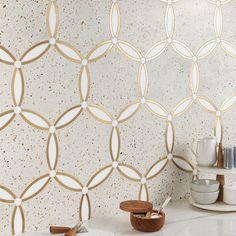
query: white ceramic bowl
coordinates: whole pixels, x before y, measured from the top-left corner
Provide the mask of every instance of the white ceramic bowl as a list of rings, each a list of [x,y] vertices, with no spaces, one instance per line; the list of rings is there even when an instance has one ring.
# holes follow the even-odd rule
[[[203,192],[199,192],[192,190],[191,189],[191,194],[193,201],[199,204],[206,205],[215,203],[217,199],[219,194],[219,190],[214,192],[205,193]]]
[[[224,185],[223,197],[223,201],[227,204],[232,205],[236,205],[236,186],[230,186]]]
[[[210,192],[215,192],[219,190],[219,181],[215,180],[207,179],[198,179],[200,180],[195,180],[191,182],[191,189],[194,191],[207,193]]]

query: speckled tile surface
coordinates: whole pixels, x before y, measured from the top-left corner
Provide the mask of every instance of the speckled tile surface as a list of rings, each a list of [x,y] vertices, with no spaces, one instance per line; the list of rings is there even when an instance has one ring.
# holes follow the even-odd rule
[[[80,103],[78,88],[78,84],[80,68],[80,65],[73,63],[67,62],[69,61],[62,57],[55,51],[57,50],[52,49],[43,57],[34,62],[29,65],[24,66],[25,86],[25,94],[23,104],[23,106],[39,112],[42,115],[47,118],[50,122],[54,122],[61,114],[73,106]]]
[[[95,62],[94,66],[90,66],[90,74],[92,79],[91,84],[91,91],[90,101],[94,103],[99,104],[107,108],[108,111],[117,116],[123,108],[137,98],[138,94],[138,87],[137,83],[138,71],[138,64],[124,57],[117,49],[113,49],[107,56],[96,62]],[[130,70],[123,70],[128,67]]]
[[[154,161],[166,155],[165,145],[165,141],[163,138],[165,134],[165,122],[154,118],[156,117],[146,110],[142,110],[132,118],[125,124],[120,128],[121,140],[121,145],[122,147],[120,157],[120,161],[129,164],[137,169],[144,175],[148,170]]]
[[[235,1],[225,0],[156,0],[86,0],[14,1],[0,0],[0,226],[0,235],[7,236],[25,231],[44,230],[51,224],[66,224],[79,219],[84,220],[102,215],[119,214],[119,202],[128,199],[150,200],[156,207],[171,193],[174,200],[189,199],[189,184],[195,171],[196,163],[190,149],[193,138],[213,136],[215,127],[218,141],[222,140],[225,145],[235,146],[236,87],[235,82],[236,35],[235,26]]]
[[[172,48],[167,48],[160,57],[155,60],[150,61],[147,66],[149,74],[149,83],[148,98],[153,99],[159,102],[168,110],[170,111],[182,100],[186,97],[191,96],[191,91],[189,87],[189,79],[191,64],[191,62],[184,59],[174,52]],[[175,93],[177,89],[178,93]],[[165,61],[168,60],[168,63]]]

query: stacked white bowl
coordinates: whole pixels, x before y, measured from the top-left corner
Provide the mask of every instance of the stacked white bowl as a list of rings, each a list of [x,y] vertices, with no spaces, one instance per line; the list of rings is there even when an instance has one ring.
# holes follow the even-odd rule
[[[191,196],[193,201],[199,204],[205,205],[212,204],[216,202],[219,194],[219,181],[215,180],[207,179],[199,179],[191,182]]]

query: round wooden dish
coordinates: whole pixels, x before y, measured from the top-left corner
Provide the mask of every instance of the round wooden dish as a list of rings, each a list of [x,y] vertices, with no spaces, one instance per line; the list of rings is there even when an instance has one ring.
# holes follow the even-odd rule
[[[158,214],[162,215],[161,216],[161,217],[156,219],[154,218],[147,218],[143,217],[141,218],[134,215],[137,215],[137,213],[131,213],[130,216],[130,220],[133,227],[135,229],[139,231],[146,232],[155,232],[160,230],[163,226],[165,222],[165,214],[166,213],[162,212]],[[152,212],[156,212],[158,211],[154,211]]]

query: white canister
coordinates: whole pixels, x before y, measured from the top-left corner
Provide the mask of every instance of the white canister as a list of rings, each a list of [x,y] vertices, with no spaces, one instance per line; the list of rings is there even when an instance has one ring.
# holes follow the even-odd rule
[[[224,185],[223,197],[223,201],[227,204],[232,205],[236,205],[236,182],[234,182],[230,185]]]

